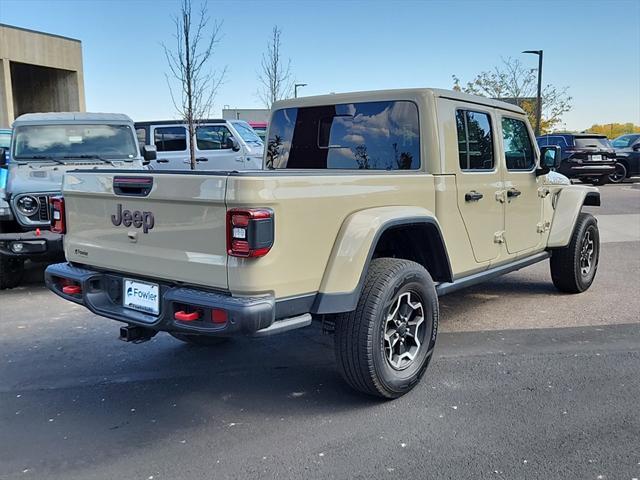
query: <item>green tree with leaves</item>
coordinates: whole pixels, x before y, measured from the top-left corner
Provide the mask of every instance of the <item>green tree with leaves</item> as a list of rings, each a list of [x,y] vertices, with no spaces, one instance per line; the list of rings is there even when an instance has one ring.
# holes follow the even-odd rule
[[[591,126],[588,130],[588,132],[606,135],[610,139],[616,138],[621,135],[633,133],[640,133],[640,126],[634,124],[630,122],[626,123],[619,123],[599,124],[595,124]]]
[[[535,126],[537,86],[537,68],[527,68],[519,59],[507,58],[502,60],[502,64],[490,70],[481,72],[464,85],[456,75],[452,75],[454,84],[452,89],[471,94],[498,99],[508,99],[523,108],[527,114],[531,123]],[[551,131],[559,125],[564,114],[570,111],[572,98],[568,93],[568,87],[558,87],[547,83],[542,90],[542,113],[541,130],[543,134]]]

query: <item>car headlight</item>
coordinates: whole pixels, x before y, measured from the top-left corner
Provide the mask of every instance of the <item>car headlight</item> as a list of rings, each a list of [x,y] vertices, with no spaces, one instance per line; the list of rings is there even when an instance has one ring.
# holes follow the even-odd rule
[[[17,201],[16,205],[19,212],[27,216],[31,216],[37,212],[39,207],[39,202],[37,198],[33,196],[27,195],[22,197]]]

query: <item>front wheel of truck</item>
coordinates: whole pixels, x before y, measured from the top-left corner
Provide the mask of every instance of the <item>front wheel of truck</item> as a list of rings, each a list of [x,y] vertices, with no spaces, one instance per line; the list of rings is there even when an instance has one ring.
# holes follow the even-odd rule
[[[437,296],[432,278],[423,266],[412,261],[390,258],[378,258],[371,262],[356,310],[337,315],[335,319],[335,348],[337,364],[341,375],[351,387],[364,393],[388,399],[400,397],[409,391],[419,382],[431,359],[437,335],[439,310]]]
[[[0,290],[17,287],[22,281],[24,273],[24,263],[23,259],[0,256]]]
[[[592,215],[582,212],[578,216],[569,245],[563,248],[553,250],[550,262],[550,267],[553,284],[559,291],[567,293],[581,293],[588,289],[594,280],[598,266],[600,249],[599,232],[597,221]]]

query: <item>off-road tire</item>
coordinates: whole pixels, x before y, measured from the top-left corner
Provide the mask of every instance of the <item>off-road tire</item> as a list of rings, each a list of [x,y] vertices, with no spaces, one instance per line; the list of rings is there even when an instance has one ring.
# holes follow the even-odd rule
[[[598,265],[600,249],[598,225],[596,219],[590,214],[582,212],[578,216],[570,242],[566,247],[553,250],[550,262],[550,267],[553,284],[559,291],[567,293],[582,293],[590,287],[595,277]],[[585,238],[589,233],[594,245],[594,250],[588,273],[584,274],[581,265],[581,256],[583,252]]]
[[[22,281],[24,273],[24,260],[17,258],[13,258],[0,255],[0,290],[17,287]]]
[[[620,183],[624,182],[628,175],[628,171],[626,166],[624,163],[618,162],[615,166],[615,173],[608,176],[608,180],[612,183]]]
[[[187,343],[191,345],[204,346],[214,346],[219,345],[225,343],[230,340],[228,337],[216,337],[204,335],[195,335],[176,333],[171,333],[170,331],[170,335],[179,340],[183,342]]]
[[[400,397],[411,390],[421,379],[431,359],[437,335],[439,314],[438,299],[433,281],[426,269],[417,263],[407,260],[388,258],[378,258],[371,262],[357,306],[354,311],[335,315],[335,354],[338,368],[345,381],[353,388],[366,394],[389,399]],[[391,366],[385,346],[385,331],[389,325],[388,315],[398,299],[409,292],[419,299],[423,308],[423,341],[409,366],[402,370],[395,369]]]

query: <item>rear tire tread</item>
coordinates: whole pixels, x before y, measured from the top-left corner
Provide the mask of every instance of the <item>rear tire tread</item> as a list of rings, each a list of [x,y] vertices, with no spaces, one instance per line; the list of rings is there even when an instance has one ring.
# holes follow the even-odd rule
[[[374,347],[374,333],[378,323],[366,320],[375,316],[377,307],[385,296],[390,281],[408,267],[419,265],[412,261],[390,258],[380,258],[372,261],[369,267],[364,285],[355,311],[336,314],[335,319],[335,351],[338,368],[345,381],[353,388],[364,393],[380,397],[395,398],[403,394],[419,381],[424,368],[406,391],[395,392],[383,385],[379,380],[371,352]],[[437,305],[434,311],[437,319]],[[429,362],[427,358],[425,368]]]

